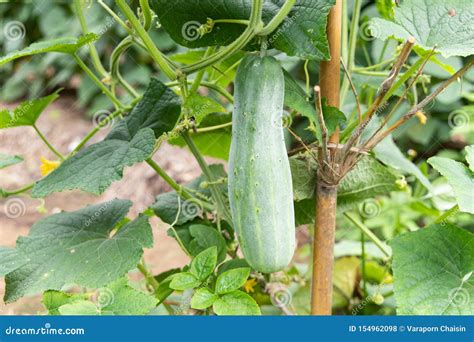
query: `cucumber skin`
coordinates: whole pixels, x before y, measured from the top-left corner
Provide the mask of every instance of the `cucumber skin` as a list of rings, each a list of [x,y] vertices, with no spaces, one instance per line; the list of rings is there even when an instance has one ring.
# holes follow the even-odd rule
[[[229,159],[229,175],[228,180],[230,205],[233,219],[242,251],[248,263],[256,270],[266,273],[276,272],[288,266],[294,254],[296,243],[291,172],[285,144],[282,123],[284,92],[284,77],[280,64],[272,57],[247,56],[240,64],[235,81],[232,140]]]

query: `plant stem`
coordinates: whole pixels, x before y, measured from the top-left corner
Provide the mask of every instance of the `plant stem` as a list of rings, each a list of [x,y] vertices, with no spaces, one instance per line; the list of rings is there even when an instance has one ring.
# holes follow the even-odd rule
[[[343,214],[363,233],[380,249],[385,256],[389,257],[392,255],[391,254],[387,247],[370,229],[366,226],[352,213],[347,212]]]
[[[258,35],[264,36],[268,35],[274,31],[285,19],[290,12],[296,2],[296,0],[286,0],[286,1],[275,16],[272,19],[261,31]]]
[[[261,17],[262,8],[263,4],[263,0],[252,0],[252,8],[248,26],[242,34],[233,42],[223,49],[203,60],[182,68],[182,72],[186,74],[190,74],[207,67],[232,55],[243,48],[254,36],[260,32],[262,28]],[[120,1],[124,0],[117,0]]]
[[[311,315],[331,315],[332,311],[333,275],[334,249],[336,222],[337,194],[337,186],[326,184],[322,180],[326,176],[318,170],[318,183],[316,193],[316,214],[313,247],[313,266],[311,297]],[[337,0],[329,14],[327,29],[331,60],[320,63],[320,76],[321,96],[326,97],[328,105],[338,107],[340,102],[340,74],[341,24],[342,0]],[[339,129],[328,139],[332,143],[339,144]],[[334,169],[330,168],[330,176],[334,176]],[[331,151],[332,159],[338,151]]]
[[[154,289],[155,292],[158,289],[159,285],[158,281],[157,281],[146,267],[143,262],[141,262],[137,265],[137,269],[142,273],[145,278],[146,282]]]
[[[206,69],[202,69],[198,71],[190,89],[190,93],[196,93],[203,79],[204,75]],[[203,57],[206,58],[207,58],[215,51],[215,47],[208,47],[205,52]]]
[[[129,35],[132,35],[132,32],[125,22],[106,4],[102,1],[104,0],[98,0],[98,2],[114,19]]]
[[[123,78],[120,73],[119,65],[120,59],[122,55],[127,49],[133,45],[133,37],[129,36],[121,41],[112,52],[110,60],[110,66],[112,81],[117,80],[125,89],[128,92],[135,98],[139,96],[133,87],[127,82]]]
[[[208,210],[214,210],[213,206],[196,198],[184,187],[175,182],[174,179],[169,176],[156,162],[150,158],[146,160],[146,161],[150,167],[152,167],[156,171],[158,175],[162,177],[165,182],[169,184],[171,188],[173,188],[179,195],[181,197],[186,200],[191,199],[200,205]]]
[[[194,143],[188,132],[184,131],[181,135],[196,159],[208,182],[210,187],[211,193],[217,205],[218,211],[220,214],[227,222],[232,223],[232,219],[230,214],[224,202],[224,200],[220,190],[214,182],[215,180],[212,172],[204,159]]]
[[[450,217],[459,212],[459,205],[456,204],[448,210],[442,215],[438,218],[436,219],[435,223],[443,223],[447,221]]]
[[[122,104],[115,96],[96,76],[87,66],[81,59],[77,54],[74,54],[74,57],[77,63],[81,68],[90,78],[102,91],[113,103],[116,107],[117,108],[123,108]]]
[[[232,122],[229,122],[222,124],[208,127],[198,128],[196,130],[197,133],[201,133],[206,132],[217,130],[228,127],[232,126]],[[190,130],[190,132],[193,132],[193,130]]]
[[[140,0],[139,2],[143,15],[144,21],[143,26],[146,31],[148,31],[150,28],[152,21],[152,15],[151,10],[149,6],[148,0]]]
[[[95,69],[100,74],[102,78],[106,78],[109,76],[107,72],[103,66],[101,62],[97,51],[93,43],[88,43],[89,51],[90,56]],[[75,12],[80,23],[81,28],[84,35],[89,33],[86,20],[84,16],[82,4],[82,0],[74,0],[74,4]]]
[[[169,79],[174,80],[177,78],[177,74],[171,65],[167,61],[163,55],[158,49],[146,31],[142,26],[131,9],[128,5],[125,0],[116,0],[116,3],[119,7],[122,12],[129,21],[131,25],[144,44],[147,48],[150,54],[153,59],[159,66]]]
[[[232,95],[227,91],[223,88],[211,82],[205,81],[201,81],[200,85],[205,87],[216,91],[226,98],[230,103],[234,103],[234,99]],[[172,82],[170,82],[166,83],[166,86],[171,87],[180,85],[180,83],[176,81]],[[187,80],[188,85],[189,84],[193,84],[191,80]]]
[[[6,197],[17,195],[30,190],[34,187],[35,183],[33,183],[15,190],[7,191],[9,190],[0,189],[0,198],[8,198]]]
[[[357,44],[358,33],[359,27],[359,22],[362,0],[355,0],[354,2],[352,18],[350,27],[349,32],[350,35],[349,40],[349,44],[347,56],[347,71],[349,79],[352,75],[352,71],[355,63],[355,52]],[[347,92],[349,87],[349,83],[347,79],[344,79],[341,89],[341,103],[344,103]]]
[[[47,139],[40,131],[36,125],[31,126],[33,127],[37,134],[50,150],[63,161],[65,159],[63,155],[56,149],[51,145]]]

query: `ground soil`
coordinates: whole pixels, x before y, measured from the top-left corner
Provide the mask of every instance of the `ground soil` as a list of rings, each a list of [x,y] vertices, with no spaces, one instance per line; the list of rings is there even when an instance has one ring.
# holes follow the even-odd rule
[[[17,238],[28,234],[30,227],[40,218],[62,211],[74,211],[87,205],[117,198],[133,200],[134,205],[128,217],[134,217],[152,203],[156,195],[170,190],[169,186],[146,164],[140,164],[126,169],[123,180],[115,183],[101,196],[93,196],[78,191],[58,193],[48,196],[44,202],[24,196],[17,197],[24,203],[24,213],[16,218],[7,217],[5,210],[6,199],[0,200],[0,246],[14,246]],[[7,130],[0,131],[0,153],[23,155],[25,162],[0,171],[0,188],[11,190],[19,188],[40,178],[40,156],[52,160],[56,158],[45,146],[31,127],[20,127]],[[39,128],[55,147],[63,153],[70,151],[94,126],[93,120],[85,117],[82,110],[77,107],[73,98],[62,98],[48,107],[37,123]],[[157,219],[152,219],[155,243],[153,248],[145,251],[145,260],[154,273],[185,265],[189,260],[173,240],[166,235],[167,226]],[[181,184],[187,182],[200,174],[198,166],[188,151],[164,144],[153,159]],[[40,296],[25,298],[6,306],[0,299],[0,314],[6,315],[19,314],[34,314],[43,312]],[[5,282],[0,277],[0,297],[3,297]],[[106,129],[99,133],[92,142],[96,141],[107,133]],[[0,104],[0,108],[14,108],[14,104],[8,105]],[[46,207],[47,212],[43,213],[38,207]]]

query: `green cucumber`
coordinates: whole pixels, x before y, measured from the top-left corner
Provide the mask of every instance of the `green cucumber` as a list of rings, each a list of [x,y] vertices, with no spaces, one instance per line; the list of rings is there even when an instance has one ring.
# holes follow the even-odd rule
[[[280,64],[272,57],[260,57],[251,55],[244,58],[238,69],[235,84],[232,138],[229,160],[229,198],[233,221],[242,251],[247,261],[254,269],[266,273],[278,271],[286,267],[292,259],[296,244],[291,172],[285,144],[282,122],[284,94],[284,77]]]

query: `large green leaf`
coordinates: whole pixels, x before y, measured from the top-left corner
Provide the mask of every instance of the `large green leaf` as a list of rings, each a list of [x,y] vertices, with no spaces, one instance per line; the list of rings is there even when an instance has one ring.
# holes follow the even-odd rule
[[[468,56],[474,53],[474,7],[471,0],[405,0],[397,7],[395,7],[395,18],[393,22],[377,18],[372,19],[370,23],[371,32],[375,37],[385,40],[390,37],[393,37],[400,40],[405,40],[412,35],[416,40],[416,44],[425,50],[429,50],[436,46],[436,48],[444,57],[457,56]]]
[[[181,100],[172,90],[156,78],[151,78],[150,82],[141,100],[134,108],[131,113],[112,130],[106,139],[116,139],[130,141],[142,128],[150,128],[154,131],[156,138],[173,129],[181,113]]]
[[[90,33],[89,34],[82,36],[78,38],[67,37],[34,43],[23,49],[14,51],[0,58],[0,66],[14,60],[19,58],[43,53],[52,52],[68,53],[69,54],[75,53],[79,48],[99,38],[97,35]]]
[[[389,169],[371,157],[368,157],[361,159],[351,172],[348,173],[341,183],[338,189],[338,207],[343,208],[351,207],[356,204],[373,197],[386,194],[397,189],[396,183],[397,177],[389,171]]]
[[[91,145],[64,162],[55,170],[43,179],[36,183],[32,192],[32,197],[44,197],[54,192],[74,189],[78,189],[95,194],[102,194],[113,182],[122,178],[124,168],[145,160],[150,157],[154,149],[155,141],[155,136],[153,132],[150,128],[144,128],[137,133],[130,141],[118,139],[108,138],[101,142]]]
[[[376,196],[387,195],[392,191],[397,190],[397,177],[385,166],[372,157],[366,157],[361,159],[357,165],[342,180],[338,188],[338,210],[343,211],[351,210],[359,204]],[[317,172],[316,168],[317,164],[311,160],[300,159],[296,156],[289,159],[293,177],[293,188],[295,200],[295,216],[297,226],[313,222],[315,217],[315,192]]]
[[[4,109],[0,111],[0,129],[5,128],[9,128],[21,126],[31,126],[35,124],[38,118],[47,106],[57,99],[59,96],[58,94],[60,90],[59,90],[54,93],[45,97],[40,98],[32,100],[24,101],[17,107],[13,110]]]
[[[12,156],[1,153],[0,154],[0,169],[1,169],[20,163],[24,160],[21,156],[16,155]]]
[[[459,162],[443,157],[431,157],[428,161],[434,168],[447,178],[448,182],[452,187],[461,211],[462,211],[474,214],[474,172],[463,164]]]
[[[284,104],[291,109],[296,111],[305,117],[309,119],[309,121],[315,124],[317,121],[316,116],[316,112],[314,104],[307,100],[308,95],[300,86],[296,81],[287,71],[283,69],[284,73],[285,85],[285,93]]]
[[[183,113],[188,117],[194,117],[197,128],[202,121],[208,114],[215,113],[226,113],[226,110],[221,104],[209,97],[201,96],[197,94],[193,94],[188,97],[183,105]]]
[[[125,200],[115,200],[91,206],[73,212],[66,212],[53,215],[39,221],[32,227],[28,236],[18,238],[16,246],[16,251],[21,259],[27,259],[24,264],[6,275],[6,287],[5,302],[12,302],[25,295],[32,294],[46,290],[58,290],[68,284],[75,284],[86,287],[95,288],[105,285],[117,279],[136,266],[143,253],[143,248],[150,248],[153,244],[151,228],[147,216],[142,216],[124,225],[113,235],[114,229],[125,217],[132,203]]]
[[[18,253],[16,249],[4,247],[0,247],[0,278],[11,272],[17,269],[29,261],[19,253]]]
[[[39,181],[33,189],[32,194],[36,197],[43,197],[53,192],[73,189],[77,189],[96,194],[101,194],[115,181],[122,178],[124,168],[145,160],[150,157],[154,149],[155,139],[174,128],[179,117],[181,109],[180,99],[177,95],[156,78],[152,78],[142,98],[129,115],[116,126],[112,130],[104,141],[89,146],[63,163],[45,178]]]
[[[177,43],[192,48],[230,44],[243,32],[245,26],[237,24],[217,23],[211,32],[203,36],[199,35],[198,28],[210,18],[214,20],[221,19],[249,19],[251,8],[251,0],[231,0],[223,2],[222,0],[208,0],[204,2],[197,0],[179,0],[171,2],[166,0],[153,0],[151,4],[163,27]],[[307,59],[329,59],[329,52],[326,33],[327,16],[335,0],[297,0],[287,19],[281,24],[279,28],[268,37],[269,47],[274,47],[292,56],[297,56]],[[262,19],[266,24],[274,17],[286,0],[264,0]]]
[[[182,291],[195,288],[201,284],[201,281],[194,274],[187,272],[176,273],[172,278],[169,287],[172,289]]]
[[[111,314],[116,315],[140,315],[147,314],[156,306],[158,301],[155,297],[131,287],[126,278],[121,278],[116,281],[99,290],[98,297],[98,305],[102,314],[109,315]]]
[[[434,225],[415,232],[404,234],[394,239],[391,244],[393,252],[394,289],[398,307],[397,312],[402,315],[474,315],[474,309],[474,234],[450,224]]]
[[[258,305],[252,297],[245,293],[241,291],[235,291],[226,294],[221,297],[214,302],[213,307],[214,312],[218,315],[261,315],[260,309]]]

